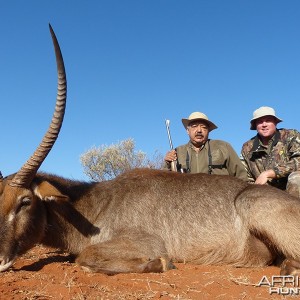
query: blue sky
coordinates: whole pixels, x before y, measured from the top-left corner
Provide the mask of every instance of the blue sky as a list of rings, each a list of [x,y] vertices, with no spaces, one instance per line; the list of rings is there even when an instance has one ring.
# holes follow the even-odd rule
[[[5,176],[18,170],[34,151],[48,127],[54,109],[57,82],[55,61],[48,23],[53,26],[61,46],[66,66],[68,85],[68,103],[64,122],[59,138],[43,164],[40,170],[75,179],[87,179],[80,163],[80,156],[93,146],[110,145],[131,137],[135,140],[137,150],[142,150],[150,156],[156,151],[164,154],[169,148],[164,119],[169,119],[174,146],[188,142],[188,137],[180,120],[194,111],[204,112],[220,128],[210,133],[210,138],[229,141],[239,155],[243,143],[256,133],[249,130],[249,122],[255,109],[261,106],[272,106],[283,120],[282,127],[299,129],[300,93],[300,1],[296,0],[181,0],[86,0],[16,1],[12,0],[0,2],[1,26],[0,69],[1,113],[2,135],[0,169]]]

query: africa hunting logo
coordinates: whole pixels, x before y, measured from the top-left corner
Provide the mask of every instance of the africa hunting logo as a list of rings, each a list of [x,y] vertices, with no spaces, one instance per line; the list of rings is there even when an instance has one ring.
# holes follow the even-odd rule
[[[269,294],[286,295],[300,295],[300,289],[299,276],[285,275],[275,275],[270,278],[266,277],[268,276],[263,276],[260,281],[257,285],[259,287],[268,287],[269,289]]]

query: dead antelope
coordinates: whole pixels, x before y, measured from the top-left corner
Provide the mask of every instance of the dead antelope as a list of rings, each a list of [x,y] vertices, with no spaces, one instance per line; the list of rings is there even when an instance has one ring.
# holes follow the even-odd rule
[[[173,262],[190,262],[196,264],[225,264],[242,267],[262,267],[284,259],[282,274],[296,274],[299,268],[300,254],[300,201],[284,192],[268,186],[250,185],[233,177],[201,174],[183,174],[159,170],[141,169],[134,170],[107,182],[91,183],[70,180],[57,176],[37,172],[55,142],[63,121],[66,99],[66,78],[63,61],[55,35],[50,27],[56,54],[58,74],[58,92],[55,112],[49,129],[35,152],[16,174],[1,178],[0,187],[0,271],[4,271],[11,267],[17,257],[31,248],[37,243],[65,250],[77,256],[76,261],[86,270],[111,274],[122,272],[161,272],[174,268]]]

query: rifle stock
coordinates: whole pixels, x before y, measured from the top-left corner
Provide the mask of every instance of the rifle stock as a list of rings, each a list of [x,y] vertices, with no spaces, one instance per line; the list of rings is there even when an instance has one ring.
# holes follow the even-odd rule
[[[177,172],[177,160],[173,161],[171,163],[171,171]]]

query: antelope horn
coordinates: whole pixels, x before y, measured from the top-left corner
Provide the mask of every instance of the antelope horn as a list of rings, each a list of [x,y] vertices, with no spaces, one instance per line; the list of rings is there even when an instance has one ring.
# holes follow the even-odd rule
[[[49,127],[40,144],[32,155],[16,174],[9,185],[13,186],[24,187],[29,187],[29,186],[41,165],[53,146],[58,136],[60,129],[62,125],[66,106],[67,88],[66,76],[64,64],[63,59],[59,45],[57,39],[53,30],[50,24],[49,25],[55,51],[57,68],[58,80],[57,95],[55,109],[50,126]]]

